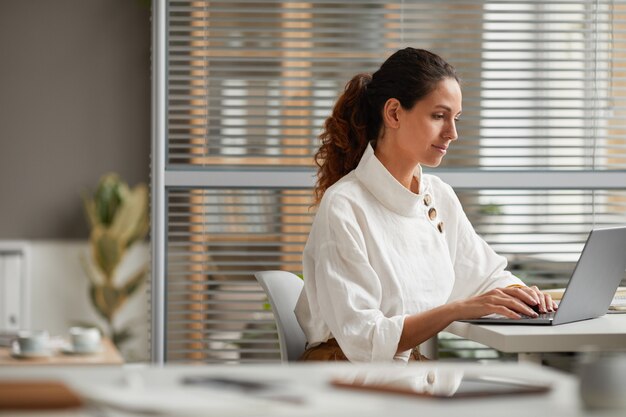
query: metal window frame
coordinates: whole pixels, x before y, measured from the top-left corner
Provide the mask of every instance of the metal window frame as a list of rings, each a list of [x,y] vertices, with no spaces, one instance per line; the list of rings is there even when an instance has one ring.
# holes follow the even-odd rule
[[[290,171],[266,169],[240,169],[236,171],[219,170],[189,171],[168,171],[166,162],[167,126],[167,21],[168,9],[167,0],[154,0],[152,8],[152,38],[153,52],[152,75],[152,124],[151,213],[152,276],[151,285],[151,330],[150,334],[151,362],[156,365],[164,365],[166,356],[166,308],[165,273],[167,269],[165,249],[166,243],[166,207],[167,189],[173,187],[208,187],[217,188],[270,187],[293,188],[312,187],[315,181],[315,172],[312,168],[295,169]],[[442,169],[434,171],[441,179],[457,189],[528,189],[532,190],[553,189],[626,189],[626,171],[495,171],[449,170]]]

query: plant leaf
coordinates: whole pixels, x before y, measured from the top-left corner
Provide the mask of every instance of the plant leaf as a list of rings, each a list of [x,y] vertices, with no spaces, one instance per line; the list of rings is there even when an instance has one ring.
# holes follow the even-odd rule
[[[127,327],[120,330],[114,331],[112,338],[113,343],[119,348],[121,344],[125,343],[127,340],[133,337],[133,333],[131,329],[132,328]]]
[[[122,200],[121,196],[124,191],[123,188],[125,184],[121,181],[118,175],[114,173],[109,173],[101,177],[98,187],[94,196],[94,200],[98,219],[101,224],[108,226],[112,223],[114,217]]]
[[[121,290],[123,294],[124,294],[128,297],[132,296],[142,285],[145,281],[145,277],[148,270],[148,266],[146,265],[143,267],[133,275],[129,279],[123,286]]]
[[[97,285],[103,282],[98,272],[88,260],[86,256],[80,253],[79,259],[84,270],[89,280],[92,285]]]
[[[120,290],[110,285],[103,285],[93,286],[93,292],[92,299],[95,307],[106,320],[110,322],[112,321],[115,314],[120,307],[126,302],[127,298]]]
[[[116,268],[119,264],[124,254],[124,247],[122,242],[116,239],[115,235],[101,227],[96,227],[92,230],[91,237],[91,242],[94,260],[104,274],[107,282],[112,283],[114,272]]]
[[[113,316],[114,311],[120,303],[120,296],[119,292],[116,288],[106,285],[108,286],[102,286],[101,288],[104,300],[104,301],[109,308],[111,312],[111,316]]]
[[[97,313],[102,317],[107,320],[109,320],[108,314],[107,307],[104,302],[104,299],[101,297],[99,289],[98,291],[99,286],[95,285],[91,285],[89,288],[89,293],[90,299]]]
[[[147,188],[144,184],[140,184],[126,194],[124,199],[117,212],[110,229],[111,233],[118,237],[125,247],[127,247],[138,239],[144,237],[148,229],[147,224],[148,196]]]
[[[148,187],[142,183],[136,186],[133,190],[133,199],[137,205],[141,208],[141,215],[135,225],[134,231],[129,241],[129,246],[136,241],[144,239],[148,232],[150,227],[149,218],[149,192]]]
[[[90,226],[92,228],[100,224],[99,218],[98,217],[94,200],[89,196],[87,194],[83,194],[82,198],[85,212],[87,218]]]

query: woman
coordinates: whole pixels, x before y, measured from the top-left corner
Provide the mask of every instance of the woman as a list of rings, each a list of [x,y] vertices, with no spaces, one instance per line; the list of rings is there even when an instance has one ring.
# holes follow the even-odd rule
[[[437,167],[457,137],[456,124],[461,113],[461,89],[454,68],[437,55],[424,50],[407,48],[394,53],[373,75],[358,74],[349,82],[325,124],[316,158],[319,169],[315,192],[319,206],[303,255],[304,289],[296,307],[296,314],[309,342],[302,360],[344,360],[362,362],[422,359],[415,348],[456,320],[476,318],[495,313],[513,318],[538,315],[530,306],[536,306],[539,312],[553,311],[556,307],[549,295],[541,293],[536,287],[528,287],[506,270],[506,260],[497,254],[476,234],[452,189],[435,176],[421,174],[421,165]]]

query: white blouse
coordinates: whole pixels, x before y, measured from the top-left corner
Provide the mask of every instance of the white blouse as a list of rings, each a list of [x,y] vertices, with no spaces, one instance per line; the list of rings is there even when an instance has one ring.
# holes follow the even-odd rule
[[[415,173],[420,185],[420,194],[414,194],[399,183],[376,158],[372,147],[368,146],[357,168],[326,190],[315,218],[303,255],[304,288],[294,311],[311,347],[334,337],[351,362],[408,361],[410,351],[396,353],[405,317],[432,309],[447,302],[483,293],[494,288],[523,283],[506,270],[506,259],[497,255],[475,231],[467,218],[457,197],[451,187],[433,175],[422,175],[420,166]]]

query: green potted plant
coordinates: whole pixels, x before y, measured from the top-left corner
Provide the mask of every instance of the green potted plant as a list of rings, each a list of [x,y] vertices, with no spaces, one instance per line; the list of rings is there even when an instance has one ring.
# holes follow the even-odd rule
[[[132,245],[143,240],[149,230],[148,207],[148,190],[146,185],[142,183],[131,189],[117,174],[109,173],[100,178],[96,191],[83,196],[84,209],[91,228],[89,241],[91,254],[91,262],[86,257],[82,257],[83,266],[90,281],[89,294],[91,302],[97,312],[104,320],[107,326],[106,331],[117,348],[133,335],[130,327],[116,328],[114,318],[121,308],[142,286],[145,281],[149,265],[144,265],[127,277],[118,277],[118,268]]]

